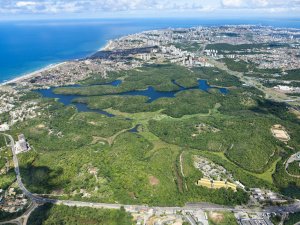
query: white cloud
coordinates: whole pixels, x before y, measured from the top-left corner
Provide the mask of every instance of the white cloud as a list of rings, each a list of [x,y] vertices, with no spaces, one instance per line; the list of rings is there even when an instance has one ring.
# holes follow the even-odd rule
[[[205,7],[198,8],[197,11],[202,12],[212,12],[216,10],[217,8],[214,6],[203,6]]]
[[[252,5],[256,6],[265,7],[269,5],[270,1],[268,0],[252,0]]]
[[[223,7],[229,8],[236,7],[234,8],[242,7],[245,3],[245,1],[243,0],[222,0],[222,2],[221,2]]]
[[[165,11],[165,15],[169,12],[179,12],[188,15],[192,11],[196,13],[199,12],[208,13],[214,11],[219,11],[217,12],[240,9],[272,11],[300,11],[300,0],[200,0],[122,0],[0,0],[0,14],[54,14],[75,13],[92,14],[111,13],[113,16],[113,12],[126,12],[130,14],[138,13],[143,14],[142,12],[158,12]]]
[[[17,8],[18,7],[23,7],[34,6],[38,3],[30,1],[19,1],[17,2],[16,3]]]
[[[221,4],[223,7],[224,8],[239,8],[258,9],[262,9],[267,8],[265,9],[277,8],[281,8],[284,10],[292,9],[293,7],[300,6],[300,0],[221,0]]]
[[[1,0],[0,3],[0,12],[6,11],[7,13],[12,12],[16,13],[21,12],[43,13],[76,12],[105,12],[124,11],[147,10],[156,10],[197,9],[202,8],[201,4],[200,4],[195,0],[188,1],[186,0],[182,1],[178,0],[33,0],[29,1]]]

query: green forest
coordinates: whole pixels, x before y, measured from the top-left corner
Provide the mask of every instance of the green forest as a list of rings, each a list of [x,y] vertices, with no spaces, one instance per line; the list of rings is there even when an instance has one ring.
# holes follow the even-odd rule
[[[79,112],[74,105],[65,106],[54,99],[48,99],[29,93],[28,98],[38,99],[42,110],[40,116],[15,125],[10,132],[16,140],[18,134],[24,133],[32,148],[28,153],[18,155],[23,182],[30,191],[36,193],[52,194],[55,198],[128,204],[144,204],[166,206],[183,205],[187,202],[211,202],[226,205],[234,205],[246,203],[249,198],[248,193],[240,189],[236,193],[230,189],[209,189],[195,184],[203,175],[194,165],[194,156],[202,156],[215,163],[221,165],[232,174],[234,178],[248,187],[258,187],[272,189],[293,197],[299,193],[300,182],[294,178],[287,176],[284,167],[284,162],[300,144],[300,122],[289,110],[285,104],[266,100],[262,92],[252,87],[244,87],[239,79],[219,69],[207,68],[197,68],[190,70],[180,66],[169,64],[147,65],[137,70],[111,72],[108,79],[101,78],[99,74],[92,74],[90,78],[82,82],[82,86],[57,88],[53,91],[62,94],[79,94],[78,98],[73,101],[87,104],[89,108],[104,110],[116,116],[110,117],[94,112]],[[228,94],[222,94],[216,87],[203,92],[197,88],[177,92],[174,98],[160,98],[151,102],[144,96],[116,95],[125,91],[136,90],[143,90],[150,86],[161,91],[176,91],[182,87],[197,87],[199,80],[207,80],[208,84],[227,88]],[[276,123],[284,126],[291,137],[288,147],[271,135],[271,127]],[[102,85],[120,78],[122,82],[119,86]],[[185,159],[181,162],[179,158],[182,153]]]
[[[119,210],[95,209],[84,207],[79,208],[59,205],[44,204],[46,205],[39,206],[30,216],[28,220],[28,225],[56,225],[60,224],[67,225],[93,225],[91,224],[100,225],[130,225],[134,224],[131,215],[122,208]]]

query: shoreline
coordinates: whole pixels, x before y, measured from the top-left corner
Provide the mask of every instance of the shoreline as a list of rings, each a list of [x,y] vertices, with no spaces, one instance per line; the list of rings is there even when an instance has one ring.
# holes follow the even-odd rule
[[[0,87],[8,85],[14,83],[19,83],[26,79],[34,77],[38,74],[45,71],[52,69],[53,69],[69,62],[76,61],[83,59],[92,55],[100,51],[110,51],[110,48],[114,41],[115,40],[129,36],[134,34],[126,34],[126,35],[113,39],[106,40],[106,42],[103,46],[99,48],[94,50],[94,51],[87,55],[83,58],[76,58],[55,63],[50,64],[39,69],[35,70],[31,72],[26,72],[23,74],[18,75],[17,74],[15,78],[7,79],[9,80],[0,81]],[[222,25],[225,26],[246,26],[244,25],[251,26],[259,26],[256,24],[257,25],[247,24],[240,24],[232,25],[234,24],[230,24],[228,25]],[[300,30],[300,28],[290,27],[286,27],[286,29],[292,29]],[[276,27],[270,24],[269,27],[282,29],[281,27]],[[136,34],[142,33],[144,32],[151,31],[151,30],[147,30],[135,33]],[[161,28],[152,30],[153,31],[158,30],[162,30],[160,29]],[[213,27],[211,26],[203,26],[206,27]],[[268,26],[262,26],[264,27],[268,27]],[[163,29],[167,29],[169,28],[165,28]]]
[[[18,82],[20,82],[25,79],[31,78],[35,76],[40,73],[50,69],[53,69],[57,67],[66,63],[68,62],[66,61],[63,62],[51,64],[35,71],[18,76],[10,80],[0,83],[0,87],[3,86]]]
[[[36,76],[38,74],[45,71],[56,68],[67,63],[67,62],[79,60],[78,58],[74,58],[74,59],[68,61],[64,61],[50,64],[40,69],[36,70],[35,71],[23,74],[9,80],[1,82],[0,85],[0,87],[8,85],[14,83],[22,82],[25,79],[32,78]],[[114,40],[108,40],[104,46],[98,49],[92,53],[89,55],[91,55],[99,51],[103,51],[107,50],[113,41]],[[86,57],[88,57],[87,55]]]

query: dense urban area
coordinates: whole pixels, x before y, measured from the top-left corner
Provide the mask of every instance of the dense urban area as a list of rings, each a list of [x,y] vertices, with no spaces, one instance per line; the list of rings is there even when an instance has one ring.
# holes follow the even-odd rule
[[[165,224],[188,225],[207,225],[296,224],[300,219],[300,30],[257,26],[239,26],[201,27],[185,29],[169,29],[148,31],[123,37],[109,42],[105,48],[89,57],[59,64],[0,85],[0,224],[117,224],[161,225]]]

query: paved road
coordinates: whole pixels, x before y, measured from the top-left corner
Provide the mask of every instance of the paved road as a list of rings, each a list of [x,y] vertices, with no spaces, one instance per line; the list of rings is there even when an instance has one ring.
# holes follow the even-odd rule
[[[32,202],[37,202],[41,203],[46,202],[44,198],[37,196],[33,195],[32,193],[27,190],[22,181],[20,172],[19,168],[19,164],[17,156],[15,152],[15,144],[14,140],[11,135],[3,134],[5,136],[9,138],[10,140],[11,149],[13,154],[13,157],[14,167],[16,175],[17,181],[19,187],[23,192],[26,196],[32,200],[34,201]]]
[[[3,225],[8,223],[20,225],[26,225],[29,218],[29,217],[34,210],[38,207],[38,205],[34,203],[31,203],[29,207],[24,213],[23,215],[17,218],[13,219],[9,221],[4,222],[0,222],[0,225]]]
[[[288,168],[289,164],[293,163],[295,161],[299,161],[300,163],[300,158],[298,157],[300,154],[300,152],[298,152],[296,153],[291,156],[290,157],[285,164],[285,168],[286,172],[288,175],[296,178],[300,178],[300,175],[295,175],[291,174],[288,172]]]
[[[60,200],[48,198],[44,198],[36,195],[27,190],[22,181],[20,172],[19,168],[19,164],[17,156],[15,152],[15,144],[14,140],[12,136],[7,134],[2,134],[10,139],[11,148],[13,155],[13,159],[17,181],[19,187],[23,192],[34,204],[38,204],[49,203],[61,205],[83,207],[101,208],[112,209],[119,209],[123,206],[128,212],[138,212],[142,210],[152,210],[163,211],[167,213],[173,213],[177,211],[188,210],[202,210],[221,211],[246,212],[252,213],[261,212],[300,212],[300,201],[290,205],[286,206],[276,206],[267,208],[263,210],[248,209],[228,207],[215,204],[207,203],[195,203],[187,204],[183,207],[150,207],[146,205],[124,205],[120,204],[98,203],[89,202],[66,200]]]
[[[190,214],[186,214],[185,217],[189,222],[191,225],[197,225],[197,223],[194,219]]]
[[[21,222],[16,219],[14,220],[12,220],[4,222],[0,222],[0,225],[14,224],[21,225],[22,225],[22,222]]]
[[[22,216],[23,221],[23,225],[26,225],[29,218],[31,214],[39,205],[33,202],[30,206]]]

